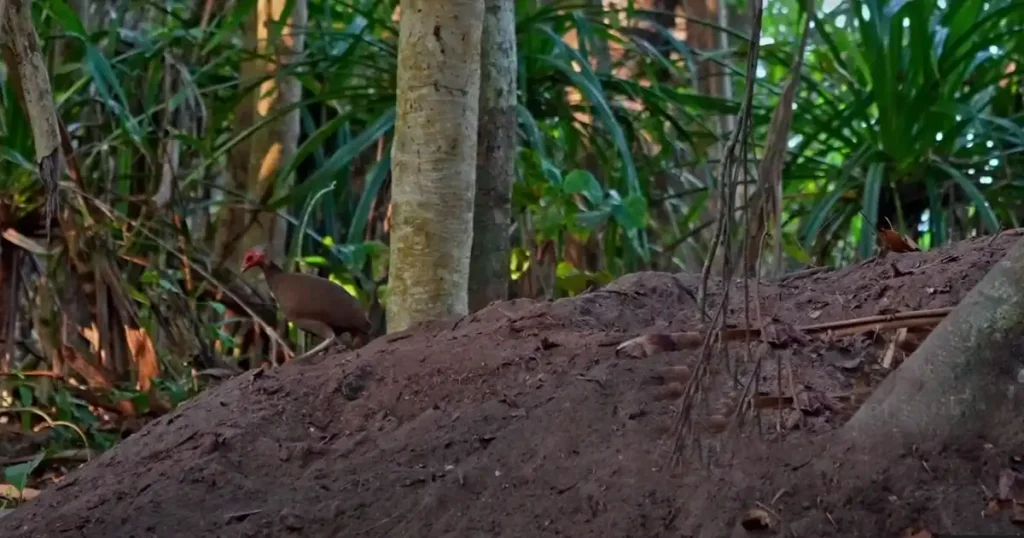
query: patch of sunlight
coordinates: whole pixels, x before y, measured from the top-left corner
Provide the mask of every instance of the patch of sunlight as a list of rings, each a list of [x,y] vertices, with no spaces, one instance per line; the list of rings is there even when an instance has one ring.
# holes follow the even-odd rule
[[[928,250],[931,248],[932,240],[932,234],[928,231],[924,231],[919,237],[917,241],[916,241],[920,249],[924,250]]]
[[[835,26],[838,28],[843,29],[846,27],[847,19],[846,15],[844,14],[840,14],[835,20]]]
[[[988,161],[988,165],[993,168],[998,167],[999,163],[999,159],[997,158],[993,158]]]
[[[993,177],[988,175],[986,175],[979,178],[979,182],[984,185],[988,185],[993,183]]]
[[[328,277],[328,279],[345,289],[348,293],[354,297],[359,298],[361,295],[358,288],[355,283],[351,279],[347,279],[344,281],[335,274],[331,273]]]
[[[943,139],[944,138],[943,133],[940,132],[935,135],[935,139],[937,142],[941,142]]]

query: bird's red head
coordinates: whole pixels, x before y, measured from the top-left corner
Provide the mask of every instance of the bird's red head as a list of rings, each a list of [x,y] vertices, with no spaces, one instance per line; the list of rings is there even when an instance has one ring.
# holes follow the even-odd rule
[[[264,248],[258,246],[249,249],[245,252],[241,268],[241,272],[244,273],[253,267],[262,266],[266,261],[266,252]]]

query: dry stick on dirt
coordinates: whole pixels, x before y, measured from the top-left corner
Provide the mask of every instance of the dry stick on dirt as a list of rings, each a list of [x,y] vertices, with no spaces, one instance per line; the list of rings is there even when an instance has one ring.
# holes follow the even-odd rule
[[[986,433],[986,440],[998,444],[997,437],[1008,425],[1019,425],[1024,365],[1020,347],[1024,339],[1024,241],[1018,241],[1012,248],[959,303],[904,362],[880,384],[872,395],[844,427],[842,435],[856,447],[861,455],[896,454],[904,447],[925,442],[942,443],[954,436],[974,436]],[[1019,443],[1020,427],[1016,426],[1011,431]]]
[[[793,328],[801,333],[828,335],[833,337],[846,336],[874,331],[933,326],[938,324],[954,309],[950,308],[935,309],[871,316],[804,326],[798,326]],[[649,357],[657,353],[696,348],[702,345],[707,333],[692,331],[647,334],[626,341],[619,345],[616,352],[639,358]],[[761,338],[761,328],[745,327],[720,330],[718,336],[725,342],[736,341],[746,337]]]
[[[698,295],[698,307],[702,316],[706,318],[707,287],[711,269],[717,250],[721,247],[723,255],[723,272],[721,280],[724,284],[719,306],[704,337],[700,358],[676,408],[672,430],[673,446],[671,457],[673,464],[680,463],[685,442],[693,437],[692,417],[694,404],[701,392],[701,385],[706,375],[713,351],[724,348],[724,340],[717,338],[725,324],[729,298],[729,286],[734,268],[731,262],[730,225],[734,217],[736,188],[739,178],[739,166],[746,172],[747,141],[751,135],[753,90],[755,85],[763,6],[761,0],[755,0],[751,5],[753,23],[746,68],[746,89],[736,128],[731,135],[724,151],[718,174],[721,209],[716,228],[715,239],[704,263]]]

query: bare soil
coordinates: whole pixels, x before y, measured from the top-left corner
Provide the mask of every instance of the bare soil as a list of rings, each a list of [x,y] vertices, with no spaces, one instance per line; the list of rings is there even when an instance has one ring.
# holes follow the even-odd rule
[[[701,329],[694,299],[700,278],[689,274],[639,273],[580,297],[548,303],[520,300],[497,304],[457,322],[435,323],[378,339],[360,350],[228,380],[145,428],[0,520],[2,537],[342,536],[347,537],[736,537],[740,536],[881,537],[957,533],[1022,533],[1020,505],[993,499],[1015,495],[1011,470],[1024,472],[1024,421],[992,436],[886,454],[852,454],[834,443],[834,433],[858,405],[842,395],[874,386],[889,371],[880,365],[892,331],[771,346],[731,344],[731,358],[741,364],[767,354],[758,384],[762,395],[798,393],[798,405],[766,410],[738,430],[714,435],[703,428],[681,466],[670,466],[675,399],[668,368],[696,362],[697,350],[655,354],[643,360],[615,355],[616,344],[645,332]],[[968,240],[933,252],[905,254],[760,286],[762,316],[778,324],[798,326],[886,313],[955,306],[1018,236]],[[708,395],[732,388],[719,359]],[[742,290],[732,291],[731,324],[743,323]],[[713,410],[699,406],[694,411],[701,425]],[[768,530],[745,530],[761,520]]]

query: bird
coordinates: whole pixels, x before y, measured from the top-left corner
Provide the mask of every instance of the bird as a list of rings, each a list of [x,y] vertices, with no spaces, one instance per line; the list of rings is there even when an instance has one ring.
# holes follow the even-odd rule
[[[253,268],[260,268],[282,314],[300,329],[320,336],[323,340],[320,344],[295,359],[299,360],[314,355],[328,346],[341,334],[348,333],[352,336],[369,336],[371,324],[360,302],[343,288],[330,280],[314,275],[286,272],[269,257],[264,246],[258,245],[247,250],[244,254],[241,269],[242,274]]]
[[[920,248],[912,239],[890,228],[891,229],[882,229],[879,234],[880,242],[883,248],[891,252],[898,253],[919,252]]]

